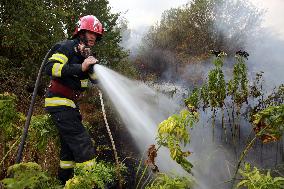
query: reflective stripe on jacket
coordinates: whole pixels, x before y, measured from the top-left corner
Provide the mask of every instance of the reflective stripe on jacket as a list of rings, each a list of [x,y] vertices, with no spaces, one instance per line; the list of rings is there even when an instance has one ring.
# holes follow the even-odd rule
[[[73,161],[64,161],[60,160],[60,168],[65,169],[67,169],[74,168],[75,164],[75,162]]]
[[[76,104],[71,100],[66,98],[56,97],[51,97],[49,98],[45,98],[45,107],[63,106],[68,106],[74,108],[76,108]]]

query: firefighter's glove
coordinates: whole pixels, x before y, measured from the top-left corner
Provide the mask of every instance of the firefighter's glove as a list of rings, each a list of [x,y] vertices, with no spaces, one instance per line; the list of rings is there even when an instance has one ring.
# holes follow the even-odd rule
[[[90,66],[95,64],[99,61],[94,57],[92,56],[88,56],[90,57],[86,58],[82,64],[82,70],[83,72],[88,71],[90,67],[94,67],[92,66]]]

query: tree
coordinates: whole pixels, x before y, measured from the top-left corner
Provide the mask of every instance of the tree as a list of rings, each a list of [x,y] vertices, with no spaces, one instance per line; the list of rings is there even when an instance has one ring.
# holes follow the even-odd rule
[[[142,45],[141,52],[139,59],[142,60],[143,64],[151,65],[155,65],[158,59],[165,58],[159,55],[154,59],[156,62],[149,60],[148,58],[152,51],[170,51],[177,60],[173,62],[189,62],[191,57],[199,57],[205,54],[208,54],[209,50],[213,49],[226,51],[229,55],[233,55],[237,51],[246,47],[246,42],[248,38],[252,38],[259,28],[259,25],[261,21],[261,16],[263,12],[255,7],[247,1],[243,0],[193,0],[190,3],[178,8],[173,8],[164,12],[159,23],[152,27],[144,39],[144,44]],[[170,64],[163,67],[172,67]],[[159,70],[160,73],[166,70]]]
[[[257,30],[261,20],[262,11],[258,9],[248,2],[243,0],[195,0],[183,7],[172,9],[164,12],[160,23],[151,30],[148,35],[148,44],[150,43],[157,48],[172,50],[179,52],[180,51],[184,51],[191,55],[199,55],[213,48],[225,48],[228,53],[235,53],[235,51],[245,47],[247,38],[252,36],[253,33]]]

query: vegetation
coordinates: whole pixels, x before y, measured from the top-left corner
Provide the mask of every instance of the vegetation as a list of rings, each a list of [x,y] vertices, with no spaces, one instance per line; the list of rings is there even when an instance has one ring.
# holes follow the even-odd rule
[[[91,189],[95,187],[103,189],[104,188],[105,188],[108,183],[110,183],[114,182],[115,178],[115,166],[102,162],[98,162],[94,159],[83,163],[77,163],[74,172],[74,177],[66,182],[64,189],[78,189],[82,188],[87,189]]]
[[[246,163],[244,167],[244,169],[239,171],[241,176],[242,176],[242,181],[239,182],[237,186],[237,188],[245,187],[248,189],[283,189],[284,187],[284,178],[282,177],[277,177],[273,178],[268,170],[266,174],[261,173],[259,169],[256,167],[251,168],[251,165],[247,163]]]
[[[193,185],[193,181],[188,178],[189,177],[170,176],[169,176],[165,174],[158,174],[156,178],[154,180],[150,185],[151,186],[147,186],[146,189],[159,189],[163,188],[172,189],[180,189],[191,188]]]
[[[191,172],[192,164],[185,158],[192,153],[187,151],[183,152],[181,147],[182,143],[184,146],[190,142],[190,137],[188,129],[193,127],[194,123],[198,121],[199,114],[197,112],[200,103],[199,99],[202,89],[195,89],[191,97],[185,100],[188,110],[183,110],[179,114],[171,116],[166,120],[159,124],[157,140],[158,145],[169,148],[171,158],[181,165],[186,171]],[[5,188],[62,188],[54,178],[49,176],[38,164],[32,163],[24,163],[11,166],[6,174],[13,175],[11,178],[7,178],[1,181]],[[115,181],[115,167],[109,164],[98,162],[95,159],[81,164],[76,164],[75,176],[67,182],[65,188],[91,188],[93,187],[104,188],[107,183],[111,183]],[[251,147],[256,137],[265,138],[264,143],[278,140],[283,132],[283,105],[271,106],[254,114],[253,118],[254,128],[256,136],[248,145],[239,161],[239,165]],[[34,116],[31,123],[32,134],[30,135],[31,147],[36,150],[40,151],[46,148],[49,141],[55,142],[57,134],[48,115]],[[238,183],[237,187],[244,186],[250,188],[262,186],[275,188],[282,186],[283,178],[279,177],[274,178],[270,176],[269,172],[265,175],[260,173],[256,167],[251,171],[248,165],[245,165],[245,170],[239,170],[239,173],[243,176],[242,180]],[[147,184],[146,188],[191,188],[193,181],[189,178],[172,177],[164,174],[157,174],[152,181]],[[16,96],[6,93],[1,95],[1,102],[3,109],[2,118],[10,124],[10,128],[15,128],[15,124],[21,116],[16,117],[18,115],[14,107]],[[270,100],[276,98],[282,103],[282,87],[280,87],[278,91],[274,91],[273,95],[269,95]],[[152,163],[155,165],[154,159],[157,155],[157,150],[153,148],[149,151],[148,156],[152,156]],[[10,111],[13,116],[18,119],[9,119],[11,114],[5,114],[6,111]],[[269,104],[267,98],[262,101]],[[216,60],[221,60],[217,56]],[[210,94],[207,98],[210,99]]]
[[[0,95],[2,100],[0,101],[1,109],[1,120],[5,121],[1,126],[1,146],[1,150],[0,163],[3,169],[1,167],[1,178],[5,175],[10,177],[3,179],[0,183],[0,187],[2,181],[4,188],[63,188],[63,186],[58,185],[58,181],[54,177],[59,162],[58,157],[59,146],[58,139],[58,133],[49,115],[41,115],[33,116],[31,122],[26,148],[24,152],[24,161],[32,161],[27,163],[22,163],[13,165],[15,155],[21,134],[20,125],[24,123],[19,121],[20,118],[24,120],[25,118],[15,110],[16,98],[13,94],[6,93]],[[109,183],[113,184],[116,180],[115,175],[116,168],[112,165],[95,159],[81,164],[76,164],[75,175],[73,179],[68,182],[67,188],[87,188],[93,188],[93,186],[104,188],[105,185]],[[125,172],[126,168],[122,163],[119,172]],[[90,124],[84,124],[90,128]],[[47,171],[53,175],[51,176],[45,171]],[[38,164],[33,162],[40,162]]]
[[[0,95],[0,122],[1,134],[3,138],[4,141],[15,138],[15,135],[20,132],[20,129],[17,124],[23,117],[23,115],[17,112],[15,105],[17,98],[14,94],[12,94],[5,92],[7,93],[1,94]]]
[[[5,188],[10,189],[20,189],[24,188],[35,189],[50,189],[48,188],[57,189],[62,189],[63,187],[66,189],[91,189],[95,187],[100,188],[104,188],[109,183],[114,182],[115,178],[115,166],[102,162],[98,162],[94,159],[83,163],[77,163],[75,169],[75,176],[71,179],[66,182],[65,186],[60,185],[60,182],[56,179],[49,176],[46,172],[42,170],[41,166],[36,163],[30,162],[17,164],[10,166],[8,170],[8,174],[12,178],[6,178],[2,180]]]
[[[186,159],[191,153],[192,152],[186,151],[182,151],[181,146],[182,143],[185,147],[190,141],[190,137],[188,129],[188,126],[192,128],[194,123],[198,121],[198,113],[196,112],[191,112],[187,110],[182,110],[179,115],[174,114],[167,119],[160,123],[158,127],[158,133],[157,142],[160,146],[164,146],[168,148],[170,151],[170,155],[173,160],[174,160],[183,167],[186,171],[190,173],[193,165]]]
[[[262,89],[261,74],[256,74],[256,79],[250,88],[248,84],[249,82],[247,78],[247,69],[245,64],[245,60],[248,56],[248,53],[244,51],[238,51],[236,54],[236,63],[233,70],[233,78],[226,83],[223,76],[222,78],[222,82],[217,85],[218,81],[217,77],[210,77],[210,74],[215,73],[218,68],[210,71],[208,75],[208,80],[203,84],[201,88],[195,88],[190,95],[185,101],[186,104],[194,103],[194,108],[199,109],[203,102],[203,112],[207,108],[211,107],[211,111],[213,111],[213,115],[215,115],[215,107],[222,107],[222,127],[227,141],[226,127],[223,124],[224,115],[223,104],[227,110],[229,122],[231,125],[232,138],[235,143],[235,136],[240,135],[240,125],[237,125],[234,121],[235,116],[239,119],[241,115],[247,114],[249,119],[252,123],[253,128],[251,129],[255,132],[255,136],[249,141],[240,155],[236,169],[235,175],[233,177],[233,185],[239,169],[246,155],[255,143],[257,138],[260,138],[263,143],[266,143],[278,141],[283,137],[283,125],[284,121],[283,110],[283,105],[282,103],[284,98],[282,85],[265,98],[264,93]],[[246,186],[250,188],[255,185],[252,182],[250,178],[245,179],[240,182],[238,186]],[[247,105],[249,100],[252,102],[257,102],[255,106],[247,111],[241,111],[242,106],[246,103]],[[224,60],[219,58],[221,52],[217,52],[215,60],[212,61],[222,66]],[[265,179],[271,179],[258,175],[260,182],[266,182]],[[220,91],[216,94],[223,94],[223,98],[218,98],[218,96],[214,96],[215,91]],[[222,75],[221,67],[219,67],[218,73],[214,76]],[[280,177],[275,180],[275,182],[280,180],[284,178]],[[212,83],[211,86],[216,86],[210,88],[207,83]],[[227,101],[227,95],[231,100]],[[214,138],[214,127],[213,129],[213,140]],[[246,172],[241,171],[242,175]],[[232,114],[229,114],[230,110]],[[232,124],[230,120],[233,120]],[[261,185],[257,185],[257,188]]]
[[[284,132],[284,106],[283,104],[279,106],[271,106],[259,112],[253,116],[253,120],[254,128],[253,126],[254,131],[258,134],[258,132],[263,143],[266,143],[274,141],[278,141],[282,136]],[[265,129],[264,130],[264,131],[261,130]]]
[[[1,148],[0,155],[0,166],[2,166],[0,170],[0,175],[4,174],[4,171],[6,167],[6,163],[9,155],[10,155],[11,149],[15,147],[17,144],[20,138],[19,136],[21,132],[20,124],[24,124],[23,123],[24,116],[20,113],[17,112],[15,103],[17,98],[15,95],[8,93],[3,93],[5,94],[0,94],[0,144]]]
[[[246,48],[246,42],[248,38],[253,39],[259,28],[262,18],[263,11],[258,9],[249,2],[244,0],[193,0],[187,4],[178,8],[173,8],[164,12],[159,23],[151,27],[144,40],[139,56],[136,60],[136,64],[142,73],[155,74],[160,79],[168,79],[166,80],[177,79],[183,72],[184,68],[187,64],[199,62],[208,58],[207,54],[211,49],[220,50],[225,50],[230,57],[237,51]],[[167,72],[167,75],[162,74]]]
[[[8,168],[8,174],[13,178],[6,178],[2,181],[4,185],[5,188],[10,189],[21,189],[25,188],[32,189],[39,189],[37,188],[45,189],[49,188],[56,189],[62,188],[58,181],[55,179],[51,177],[45,172],[42,169],[38,164],[31,162],[27,162],[29,163],[24,163],[16,164]]]
[[[208,75],[208,86],[207,88],[209,104],[213,113],[212,117],[213,137],[214,137],[215,117],[217,107],[222,109],[222,124],[224,115],[223,117],[224,112],[223,108],[224,104],[224,101],[226,97],[226,85],[224,75],[222,69],[223,64],[226,53],[222,52],[218,52],[217,57],[213,62],[215,66],[215,68],[211,70],[210,71]]]
[[[255,133],[239,157],[236,172],[233,178],[233,186],[238,172],[242,178],[236,187],[245,187],[249,189],[260,188],[283,188],[284,177],[275,177],[247,164],[242,168],[243,160],[258,138],[265,144],[271,142],[279,141],[283,137],[284,127],[284,85],[280,86],[267,96],[263,89],[262,72],[257,74],[255,79],[251,83],[248,79],[246,61],[248,57],[248,52],[238,50],[244,48],[247,37],[257,29],[261,19],[262,12],[243,0],[193,0],[187,5],[164,12],[160,23],[152,27],[145,39],[145,43],[136,62],[138,66],[153,77],[162,77],[165,70],[171,69],[175,70],[175,77],[180,74],[179,66],[183,67],[194,60],[201,60],[207,58],[209,49],[225,49],[229,56],[236,52],[232,78],[225,78],[223,70],[226,54],[222,51],[211,51],[216,56],[213,60],[214,68],[208,72],[208,76],[202,85],[195,87],[191,94],[184,101],[187,108],[161,122],[158,126],[156,140],[158,148],[152,144],[148,150],[148,157],[145,168],[137,185],[151,189],[162,188],[192,188],[195,183],[191,177],[183,177],[160,173],[155,161],[159,148],[163,146],[169,149],[170,157],[179,164],[186,172],[191,173],[193,165],[188,158],[191,152],[184,149],[190,142],[190,131],[199,120],[200,111],[212,113],[213,136],[214,136],[215,119],[220,111],[222,115],[222,127],[227,140],[227,126],[223,122],[227,118],[231,128],[232,139],[241,134],[240,120],[244,114],[252,124],[252,129]],[[40,0],[36,2],[29,0],[24,1],[16,0],[11,1],[3,0],[0,5],[0,123],[0,174],[1,178],[0,187],[11,188],[60,188],[73,189],[104,188],[117,182],[117,171],[124,172],[130,171],[124,166],[120,166],[119,170],[111,163],[99,160],[99,157],[84,163],[77,163],[74,177],[63,186],[55,179],[58,162],[59,147],[58,142],[58,134],[49,116],[43,113],[41,105],[46,82],[40,85],[39,98],[36,104],[37,112],[32,118],[27,145],[24,152],[24,161],[29,163],[13,164],[25,117],[22,112],[26,110],[33,84],[41,61],[47,51],[55,42],[71,37],[77,19],[80,15],[94,14],[103,22],[106,32],[103,40],[93,49],[102,64],[132,77],[136,76],[137,72],[130,62],[126,59],[127,53],[119,45],[121,38],[120,34],[127,29],[127,24],[124,20],[117,26],[119,14],[112,14],[107,0],[65,1]],[[86,105],[82,109],[87,120],[85,124],[89,129],[95,124],[100,126],[101,114],[100,110],[94,111],[94,106],[99,103],[98,98],[87,98]],[[155,174],[150,174],[142,186],[140,185],[149,166]],[[97,146],[98,155],[107,147],[98,145],[99,141],[93,141]],[[100,138],[101,134],[93,133]],[[141,160],[138,170],[141,166]]]
[[[32,144],[30,145],[33,145],[35,149],[41,151],[41,152],[45,150],[47,146],[50,141],[54,141],[58,146],[59,144],[59,139],[58,132],[54,124],[53,123],[51,118],[50,115],[36,115],[38,116],[33,116],[30,126],[30,132],[29,139],[28,139]]]

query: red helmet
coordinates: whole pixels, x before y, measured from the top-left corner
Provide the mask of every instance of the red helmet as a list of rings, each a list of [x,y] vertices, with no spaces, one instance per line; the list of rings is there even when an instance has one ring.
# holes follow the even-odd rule
[[[73,38],[77,36],[78,33],[82,30],[87,30],[95,33],[100,37],[101,37],[104,31],[102,24],[100,22],[95,16],[91,15],[89,15],[81,17],[77,24],[77,25],[73,34]]]

